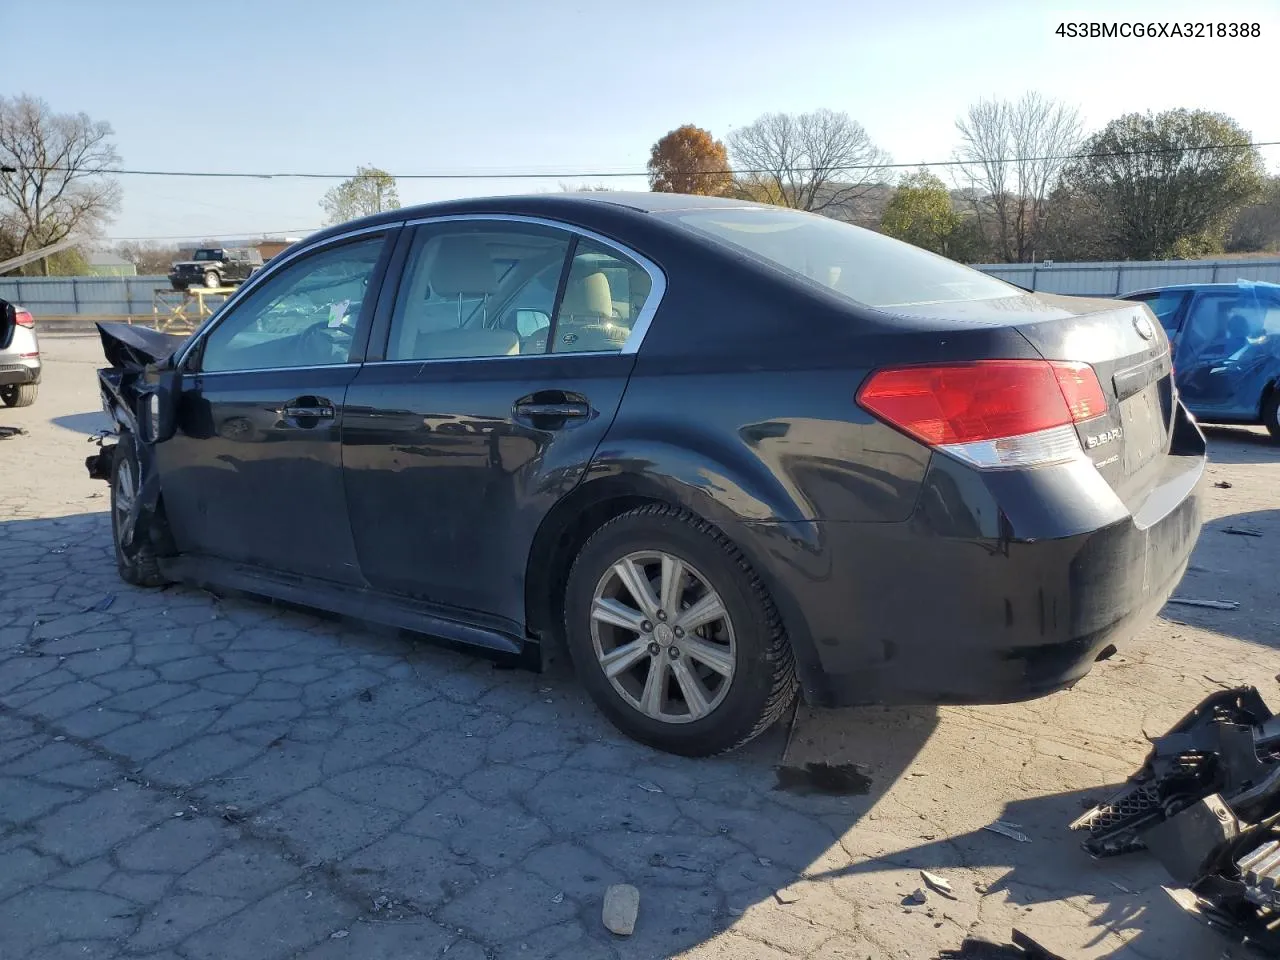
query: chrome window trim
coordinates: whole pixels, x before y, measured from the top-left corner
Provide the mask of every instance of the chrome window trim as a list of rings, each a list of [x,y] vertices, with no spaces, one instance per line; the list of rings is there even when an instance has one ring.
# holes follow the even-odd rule
[[[304,247],[300,246],[285,254],[276,255],[283,258],[256,272],[235,291],[211,317],[193,333],[176,357],[175,364],[177,369],[182,370],[191,351],[234,310],[238,302],[271,277],[299,258],[362,235],[393,230],[404,225],[404,221],[393,221],[343,233]],[[270,371],[308,369],[308,367],[273,367],[232,371],[190,372],[211,375],[230,373],[252,373]],[[327,368],[339,365],[321,365]]]
[[[548,352],[540,354],[421,359],[417,360],[371,361],[367,363],[444,363],[479,360],[526,360],[541,357],[606,356],[633,355],[638,352],[666,291],[667,283],[665,272],[655,262],[617,241],[586,228],[562,221],[547,218],[513,214],[455,214],[413,219],[404,222],[405,228],[453,222],[496,221],[537,225],[559,230],[592,240],[612,249],[641,267],[649,276],[651,287],[648,299],[633,323],[631,330],[619,351]]]
[[[317,364],[283,367],[270,367],[239,370],[204,371],[192,372],[191,376],[203,378],[237,375],[291,371],[335,370],[342,369],[353,369],[361,367],[361,363],[344,362],[332,364]]]

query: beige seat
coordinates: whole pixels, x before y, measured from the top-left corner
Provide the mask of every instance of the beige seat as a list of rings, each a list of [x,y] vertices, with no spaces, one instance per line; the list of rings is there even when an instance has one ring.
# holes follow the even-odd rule
[[[556,326],[556,341],[552,352],[580,352],[618,349],[629,333],[629,326],[625,320],[616,318],[611,288],[607,275],[602,270],[570,278],[565,291]]]
[[[486,243],[474,234],[443,235],[428,242],[422,253],[423,260],[412,277],[391,359],[441,359],[471,356],[490,356],[518,352],[518,339],[504,332],[483,329],[489,298],[499,291],[499,279]],[[461,324],[478,307],[481,315],[477,325],[462,330]],[[515,350],[509,346],[513,338]]]

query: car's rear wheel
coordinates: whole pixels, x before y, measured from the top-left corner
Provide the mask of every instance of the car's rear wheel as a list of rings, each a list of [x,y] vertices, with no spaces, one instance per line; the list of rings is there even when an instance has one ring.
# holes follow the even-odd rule
[[[210,271],[205,273],[204,278],[204,287],[211,289],[218,288],[221,284],[221,280],[219,276],[216,272]]]
[[[38,384],[29,383],[25,384],[13,384],[0,387],[0,400],[6,407],[21,407],[28,406],[34,403],[38,394]]]
[[[140,586],[159,586],[166,582],[160,572],[156,555],[150,543],[137,531],[129,544],[123,543],[129,517],[140,488],[140,472],[133,436],[125,433],[116,445],[111,478],[111,511],[113,544],[119,575],[125,582]]]
[[[566,636],[577,673],[599,708],[627,735],[659,749],[690,756],[714,755],[747,743],[781,717],[793,701],[797,687],[793,656],[777,611],[764,586],[735,545],[713,526],[678,508],[656,504],[638,508],[605,523],[583,546],[570,572],[566,595]]]
[[[1280,387],[1273,388],[1265,400],[1262,407],[1263,422],[1273,439],[1280,442]]]

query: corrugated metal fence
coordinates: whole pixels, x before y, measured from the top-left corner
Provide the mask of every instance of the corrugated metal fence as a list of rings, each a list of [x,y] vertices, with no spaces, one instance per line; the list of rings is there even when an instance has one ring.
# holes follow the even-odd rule
[[[150,317],[153,312],[153,296],[157,287],[168,291],[170,284],[166,276],[104,277],[31,277],[0,277],[0,298],[27,307],[35,317],[98,316],[123,317]]]
[[[1143,289],[1183,283],[1233,282],[1240,279],[1280,283],[1280,259],[1231,259],[1216,260],[1129,262],[1101,262],[1049,264],[989,264],[975,265],[977,269],[1027,289],[1043,292],[1087,296],[1116,296]]]
[[[1088,296],[1114,296],[1141,289],[1178,283],[1231,282],[1241,279],[1280,282],[1280,258],[1275,259],[1011,264],[975,264],[977,269],[1028,289],[1044,292]],[[101,316],[140,318],[152,316],[155,289],[169,290],[169,282],[165,276],[140,276],[136,277],[64,277],[42,278],[0,277],[0,298],[26,306],[36,317]]]

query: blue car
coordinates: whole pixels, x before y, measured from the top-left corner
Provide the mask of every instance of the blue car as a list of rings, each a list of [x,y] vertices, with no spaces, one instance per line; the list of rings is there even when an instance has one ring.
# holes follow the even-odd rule
[[[1265,425],[1273,438],[1280,442],[1280,284],[1240,280],[1235,284],[1215,283],[1176,285],[1130,293],[1121,299],[1146,303],[1158,318],[1172,343],[1176,385],[1186,407],[1203,423]]]

